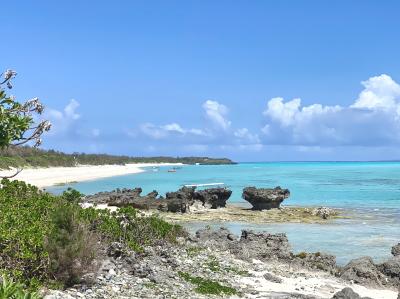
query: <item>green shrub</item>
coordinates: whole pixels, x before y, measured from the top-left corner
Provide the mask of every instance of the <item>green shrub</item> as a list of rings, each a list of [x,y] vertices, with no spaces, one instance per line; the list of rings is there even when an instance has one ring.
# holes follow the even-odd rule
[[[17,181],[1,180],[0,194],[0,269],[15,279],[24,283],[31,289],[35,289],[42,284],[54,278],[58,279],[63,283],[71,283],[79,273],[75,265],[84,262],[87,267],[90,255],[93,251],[89,247],[94,245],[85,222],[79,223],[78,213],[81,208],[77,204],[69,202],[64,196],[54,196],[48,193],[40,191],[36,187]]]
[[[95,234],[89,230],[87,225],[79,221],[79,206],[73,205],[68,202],[63,203],[61,202],[55,207],[50,216],[52,228],[45,240],[45,244],[44,249],[48,252],[50,265],[49,266],[49,274],[59,282],[63,282],[66,287],[78,282],[81,276],[91,270],[97,250],[97,238]]]
[[[28,292],[23,289],[23,285],[20,284],[13,281],[13,279],[8,279],[4,274],[0,279],[0,299],[39,299],[43,298],[36,293],[34,292]]]
[[[71,203],[79,203],[83,195],[83,194],[78,191],[74,189],[69,187],[66,191],[63,192],[62,197],[66,200]]]
[[[50,283],[65,286],[75,283],[86,271],[90,271],[96,250],[97,241],[103,241],[102,246],[107,246],[107,242],[118,241],[136,251],[142,251],[144,246],[151,245],[161,241],[176,242],[177,237],[187,234],[181,226],[168,223],[155,216],[143,217],[134,208],[122,208],[115,212],[107,210],[98,210],[93,208],[83,209],[77,203],[82,195],[78,192],[71,189],[60,196],[55,196],[39,190],[35,187],[18,181],[9,181],[4,179],[0,183],[0,272],[5,273],[17,281],[22,282],[30,289],[35,290],[41,285]]]
[[[171,224],[163,220],[156,216],[143,217],[139,215],[137,210],[131,207],[124,207],[115,212],[111,212],[108,210],[103,210],[91,208],[83,209],[80,210],[81,216],[92,228],[100,233],[102,237],[111,241],[116,241],[125,243],[130,249],[137,251],[143,251],[143,246],[152,245],[158,241],[163,240],[170,242],[175,242],[177,237],[186,235],[186,233],[180,225]]]
[[[44,238],[49,231],[50,227],[48,219],[49,213],[52,207],[57,199],[49,194],[40,191],[35,187],[16,181],[11,182],[7,180],[1,180],[2,188],[0,188],[0,246],[0,268],[3,269],[18,280],[28,282],[33,278],[40,281],[44,280],[46,275],[48,264],[48,255],[44,248]]]

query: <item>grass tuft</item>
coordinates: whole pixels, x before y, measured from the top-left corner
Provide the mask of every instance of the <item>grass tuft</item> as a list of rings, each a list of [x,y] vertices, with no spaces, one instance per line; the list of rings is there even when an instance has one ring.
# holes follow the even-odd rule
[[[231,287],[225,286],[220,284],[219,282],[207,279],[205,279],[201,277],[196,277],[192,276],[188,273],[179,271],[181,272],[178,272],[179,276],[184,279],[184,280],[193,284],[196,285],[195,291],[200,294],[204,294],[207,295],[207,294],[214,295],[238,295],[239,293],[237,290]]]

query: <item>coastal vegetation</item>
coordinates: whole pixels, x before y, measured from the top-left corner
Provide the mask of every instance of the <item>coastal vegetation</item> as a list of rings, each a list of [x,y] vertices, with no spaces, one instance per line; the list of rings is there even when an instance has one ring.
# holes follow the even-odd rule
[[[25,146],[16,147],[14,146],[10,146],[6,148],[0,149],[0,169],[7,169],[11,167],[17,168],[20,167],[55,167],[60,166],[71,167],[79,165],[97,165],[116,164],[121,165],[129,163],[173,163],[194,164],[198,163],[202,165],[233,164],[234,162],[229,159],[225,158],[193,157],[165,157],[161,156],[155,157],[141,157],[119,156],[104,154],[92,154],[78,153],[68,154],[53,150],[44,150],[33,147]]]
[[[137,210],[130,208],[123,208],[116,212],[91,208],[83,209],[78,204],[81,194],[74,190],[70,189],[58,197],[42,191],[35,187],[22,182],[3,179],[1,183],[0,194],[0,253],[0,267],[2,274],[23,284],[29,290],[36,290],[43,285],[62,287],[71,285],[79,281],[82,276],[94,267],[99,244],[106,246],[114,241],[118,241],[128,248],[137,252],[141,252],[144,246],[151,245],[162,240],[166,242],[175,242],[177,237],[185,235],[185,231],[178,225],[168,223],[154,216],[145,217],[140,215]]]

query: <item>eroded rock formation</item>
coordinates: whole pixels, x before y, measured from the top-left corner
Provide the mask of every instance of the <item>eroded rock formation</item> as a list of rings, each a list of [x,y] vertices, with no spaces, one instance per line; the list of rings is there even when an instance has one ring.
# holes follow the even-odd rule
[[[214,209],[224,207],[232,192],[232,191],[226,188],[214,188],[196,191],[196,187],[183,187],[177,191],[166,193],[166,198],[158,197],[158,192],[154,190],[146,195],[141,196],[142,190],[141,188],[128,189],[119,189],[109,192],[102,192],[85,197],[84,201],[89,203],[102,204],[106,204],[110,206],[123,207],[130,206],[138,209],[145,210],[155,209],[166,212],[175,212],[185,213],[192,210],[205,209]]]
[[[275,208],[279,208],[284,199],[288,198],[291,192],[287,189],[282,189],[281,187],[271,188],[265,188],[247,187],[243,189],[242,198],[252,204],[254,210],[267,210]]]

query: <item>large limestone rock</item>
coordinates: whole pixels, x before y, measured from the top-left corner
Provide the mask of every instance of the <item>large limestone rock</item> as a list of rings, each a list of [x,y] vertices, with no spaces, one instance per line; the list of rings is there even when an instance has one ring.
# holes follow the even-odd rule
[[[342,270],[340,274],[341,278],[352,281],[359,284],[375,286],[381,286],[385,280],[385,278],[374,263],[371,257],[366,256],[356,259],[351,260]]]
[[[229,251],[239,259],[248,260],[277,260],[294,265],[294,264],[311,269],[316,269],[336,273],[336,261],[334,256],[322,253],[304,253],[300,255],[296,255],[292,253],[286,234],[281,233],[273,234],[266,232],[257,232],[250,230],[243,230],[240,239],[227,229],[223,227],[217,230],[207,229],[202,229],[197,231],[195,236],[192,241],[198,242],[205,246],[215,246],[225,251]]]
[[[182,188],[175,192],[170,192],[166,193],[167,209],[170,212],[175,212],[173,213],[179,212],[184,213],[189,211],[189,207],[194,204],[194,196],[195,188],[193,187],[182,187]]]
[[[336,261],[336,257],[333,255],[325,253],[318,252],[314,253],[301,252],[301,253],[295,255],[295,261],[299,264],[312,269],[321,270],[335,274],[337,273]]]
[[[226,188],[211,188],[209,189],[202,190],[194,192],[194,199],[202,202],[203,206],[214,209],[221,207],[225,207],[226,206],[226,202],[230,197],[232,193],[232,191]]]
[[[227,228],[220,228],[219,230],[203,229],[197,231],[195,240],[203,244],[210,243],[223,249],[228,250],[239,258],[247,260],[256,259],[267,259],[288,258],[291,256],[290,247],[286,234],[272,234],[265,232],[256,232],[249,230],[243,230],[240,238],[231,233]]]
[[[242,234],[239,241],[239,247],[240,251],[235,253],[243,258],[270,259],[287,259],[291,257],[290,245],[287,238],[286,234],[282,233],[272,234],[265,232],[255,232],[251,230],[242,230]]]
[[[284,199],[289,197],[290,193],[288,189],[282,189],[278,187],[272,189],[270,188],[265,188],[247,187],[243,189],[242,198],[252,204],[254,210],[268,210],[274,208],[279,208]]]

